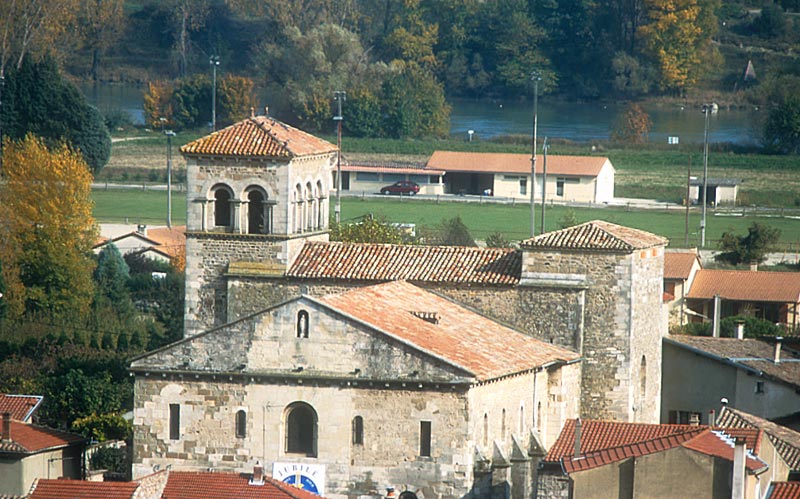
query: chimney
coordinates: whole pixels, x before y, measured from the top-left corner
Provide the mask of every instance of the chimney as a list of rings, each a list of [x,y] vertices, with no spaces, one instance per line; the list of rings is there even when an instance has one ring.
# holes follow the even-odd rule
[[[693,426],[699,426],[700,424],[700,414],[698,413],[691,413],[689,419],[689,424]]]
[[[735,330],[736,338],[740,340],[744,339],[744,326],[745,326],[744,322],[736,322]]]
[[[749,265],[749,270],[753,272],[759,271],[758,270],[758,262],[756,261],[751,261]]]
[[[710,427],[714,427],[716,422],[715,419],[715,410],[711,409],[709,412],[708,421],[708,426]]]
[[[265,106],[265,116],[269,117],[269,106]]]
[[[746,452],[745,440],[741,438],[736,438],[734,442],[734,458],[733,467],[732,490],[731,499],[745,499],[745,474]]]
[[[782,343],[783,338],[779,336],[775,338],[776,341],[774,349],[774,363],[780,363],[780,358]]]
[[[141,235],[146,237],[147,235],[147,226],[144,224],[138,224],[137,227],[137,233]]]
[[[11,434],[11,416],[10,412],[5,412],[2,416],[2,433],[0,433],[0,441],[10,441],[11,437],[10,432]]]
[[[253,469],[253,475],[249,483],[251,485],[256,485],[261,486],[265,484],[264,477],[264,472],[263,467],[258,460]]]
[[[580,452],[581,444],[581,432],[582,428],[581,418],[577,418],[575,423],[574,440],[574,458],[579,458],[581,454]]]

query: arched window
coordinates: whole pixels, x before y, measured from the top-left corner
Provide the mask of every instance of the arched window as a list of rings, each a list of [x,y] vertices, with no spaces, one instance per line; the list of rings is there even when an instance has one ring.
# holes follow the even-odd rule
[[[506,434],[506,410],[502,408],[501,419],[501,439],[505,440]]]
[[[307,197],[306,212],[305,216],[306,224],[306,228],[309,232],[314,229],[314,225],[315,219],[314,213],[316,209],[316,200],[314,194],[314,190],[311,183],[309,181],[306,185],[306,189],[305,192]]]
[[[539,434],[540,434],[541,436],[543,427],[542,420],[542,405],[541,401],[537,403],[536,422],[536,427]]]
[[[317,196],[317,200],[316,219],[317,219],[316,226],[321,229],[326,226],[324,213],[323,206],[323,201],[324,195],[323,191],[322,182],[318,180],[316,191]]]
[[[294,228],[295,232],[302,232],[303,226],[303,213],[304,201],[301,184],[297,184],[295,190],[295,207]]]
[[[410,491],[406,490],[408,491],[404,491],[400,494],[398,499],[418,499],[418,497],[415,492]]]
[[[646,357],[643,355],[641,360],[639,377],[640,385],[640,400],[642,404],[644,403],[646,394]]]
[[[297,321],[296,334],[297,338],[309,338],[309,313],[305,310],[300,310],[297,315]]]
[[[360,416],[354,416],[352,423],[352,443],[355,445],[363,445],[364,441],[363,428],[363,418]]]
[[[235,434],[237,438],[246,438],[247,415],[244,410],[240,410],[236,412],[235,421]]]
[[[518,432],[520,435],[524,435],[525,431],[525,416],[524,405],[521,405],[519,409],[519,428]]]
[[[231,220],[231,200],[232,196],[230,191],[225,186],[219,186],[214,189],[214,225],[218,227],[228,227],[232,225]]]
[[[266,196],[259,190],[254,189],[248,192],[248,234],[264,234],[269,233],[269,222],[267,216]]]
[[[317,427],[317,417],[316,413],[312,407],[304,403],[298,402],[288,406],[286,411],[285,428],[285,452],[293,454],[302,454],[311,457],[316,457]]]
[[[486,413],[484,414],[483,423],[483,446],[486,447],[488,446],[489,436],[489,429],[488,414]]]

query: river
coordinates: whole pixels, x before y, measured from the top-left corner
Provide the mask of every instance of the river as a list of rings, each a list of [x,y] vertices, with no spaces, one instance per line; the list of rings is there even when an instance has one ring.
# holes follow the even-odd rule
[[[607,140],[620,107],[613,104],[579,103],[567,103],[540,97],[538,105],[538,136],[578,141]],[[489,138],[502,135],[517,134],[530,135],[532,129],[533,105],[529,102],[512,102],[453,99],[450,130],[452,134],[467,136],[468,130],[473,130],[475,138]],[[653,123],[649,138],[651,142],[667,143],[669,137],[677,137],[680,143],[703,143],[704,117],[700,109],[675,106],[644,106]],[[78,86],[92,103],[105,113],[111,110],[121,110],[128,113],[135,124],[144,124],[143,87],[117,84],[101,84],[96,87],[89,83]],[[743,110],[720,109],[718,113],[711,115],[709,122],[709,141],[739,144],[752,144],[757,142],[755,128],[762,112],[755,109]]]

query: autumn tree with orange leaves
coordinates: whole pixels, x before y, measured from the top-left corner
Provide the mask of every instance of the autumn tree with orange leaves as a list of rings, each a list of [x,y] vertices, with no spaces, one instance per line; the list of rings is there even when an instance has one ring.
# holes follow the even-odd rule
[[[620,142],[636,144],[642,144],[647,142],[649,133],[652,127],[652,122],[648,114],[637,103],[631,103],[621,110],[617,118],[613,129],[611,133],[611,140],[614,142]]]
[[[6,289],[3,299],[7,305],[7,317],[12,318],[27,315],[68,321],[86,316],[90,310],[94,289],[92,274],[94,263],[91,248],[98,238],[90,197],[92,176],[81,155],[64,144],[49,149],[42,139],[29,135],[17,142],[6,140],[4,147],[3,169],[0,178],[0,256]]]

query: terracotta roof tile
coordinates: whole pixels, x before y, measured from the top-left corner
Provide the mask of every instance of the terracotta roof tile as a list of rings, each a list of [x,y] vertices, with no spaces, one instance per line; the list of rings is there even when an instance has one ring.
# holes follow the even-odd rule
[[[269,117],[259,116],[249,118],[182,146],[180,150],[184,155],[191,156],[199,155],[212,156],[241,156],[287,159],[304,156],[331,153],[337,150],[335,145]]]
[[[793,303],[800,303],[800,272],[774,272],[735,270],[703,270],[698,271],[688,294],[688,298],[695,299],[711,299],[718,294],[724,299],[746,301]]]
[[[772,482],[765,498],[766,499],[800,499],[800,482]]]
[[[531,170],[531,156],[526,154],[457,152],[449,151],[435,151],[427,163],[428,168],[438,169],[447,172],[483,172],[529,174]],[[565,156],[549,155],[547,159],[548,176],[553,175],[596,177],[609,160],[605,157],[583,156]],[[541,174],[543,170],[543,159],[542,155],[537,155],[536,168],[537,174]]]
[[[131,499],[139,485],[137,482],[95,482],[65,479],[39,479],[34,485],[33,491],[27,499]]]
[[[581,420],[581,439],[580,454],[587,454],[664,437],[700,432],[704,427],[687,425],[652,424],[591,420]],[[546,461],[558,461],[563,458],[574,456],[575,419],[569,419],[545,458]]]
[[[684,345],[690,348],[706,353],[709,357],[736,364],[745,369],[758,371],[767,378],[789,384],[796,387],[800,387],[800,354],[784,346],[781,350],[781,356],[782,362],[774,363],[774,345],[757,339],[747,339],[700,337],[681,335],[670,335],[664,340],[678,346]]]
[[[182,226],[175,226],[171,228],[163,227],[148,229],[147,238],[153,241],[158,245],[156,249],[170,257],[179,256],[185,254],[186,244],[186,225]]]
[[[321,301],[386,333],[465,370],[480,380],[487,380],[536,368],[553,362],[578,360],[579,355],[574,352],[537,340],[460,306],[444,298],[402,281],[388,283],[356,289],[339,295],[325,296]]]
[[[26,424],[12,420],[10,428],[10,441],[0,441],[0,453],[31,454],[45,450],[64,447],[84,443],[84,438],[78,435],[30,424]]]
[[[635,250],[667,245],[668,239],[644,231],[599,220],[595,220],[572,227],[540,235],[522,242],[521,246],[525,248],[559,249],[592,250],[620,252],[631,252]]]
[[[796,431],[751,414],[727,406],[723,408],[717,420],[717,424],[724,427],[747,428],[757,428],[762,430],[770,440],[786,464],[793,470],[800,470],[800,434]]]
[[[250,485],[251,474],[224,472],[193,472],[171,471],[161,499],[320,499],[320,496],[284,483],[269,477],[264,477],[264,485]]]
[[[691,271],[695,263],[699,261],[697,253],[693,252],[679,252],[667,251],[664,256],[664,279],[675,279],[686,280],[690,277]]]
[[[682,446],[689,449],[708,455],[725,459],[732,462],[734,459],[734,441],[732,435],[728,434],[728,430],[722,429],[720,430],[708,430],[683,443]],[[754,472],[765,468],[769,465],[752,453],[749,444],[747,443],[748,454],[746,460],[746,468]],[[746,440],[749,442],[757,441],[761,436],[758,436],[759,430],[743,429],[737,429],[732,433],[736,433],[740,436],[747,434]]]
[[[388,165],[384,166],[360,165],[342,165],[342,170],[352,172],[364,172],[387,173],[418,175],[441,175],[445,174],[445,170],[438,170],[425,167],[397,166],[392,166]]]
[[[307,242],[287,273],[288,277],[315,279],[336,279],[370,281],[405,280],[417,282],[490,284],[518,284],[521,270],[521,254],[514,249],[494,248],[426,246],[327,242]]]
[[[44,396],[35,395],[0,394],[0,415],[7,413],[11,413],[11,419],[19,421],[26,422],[42,402]]]

